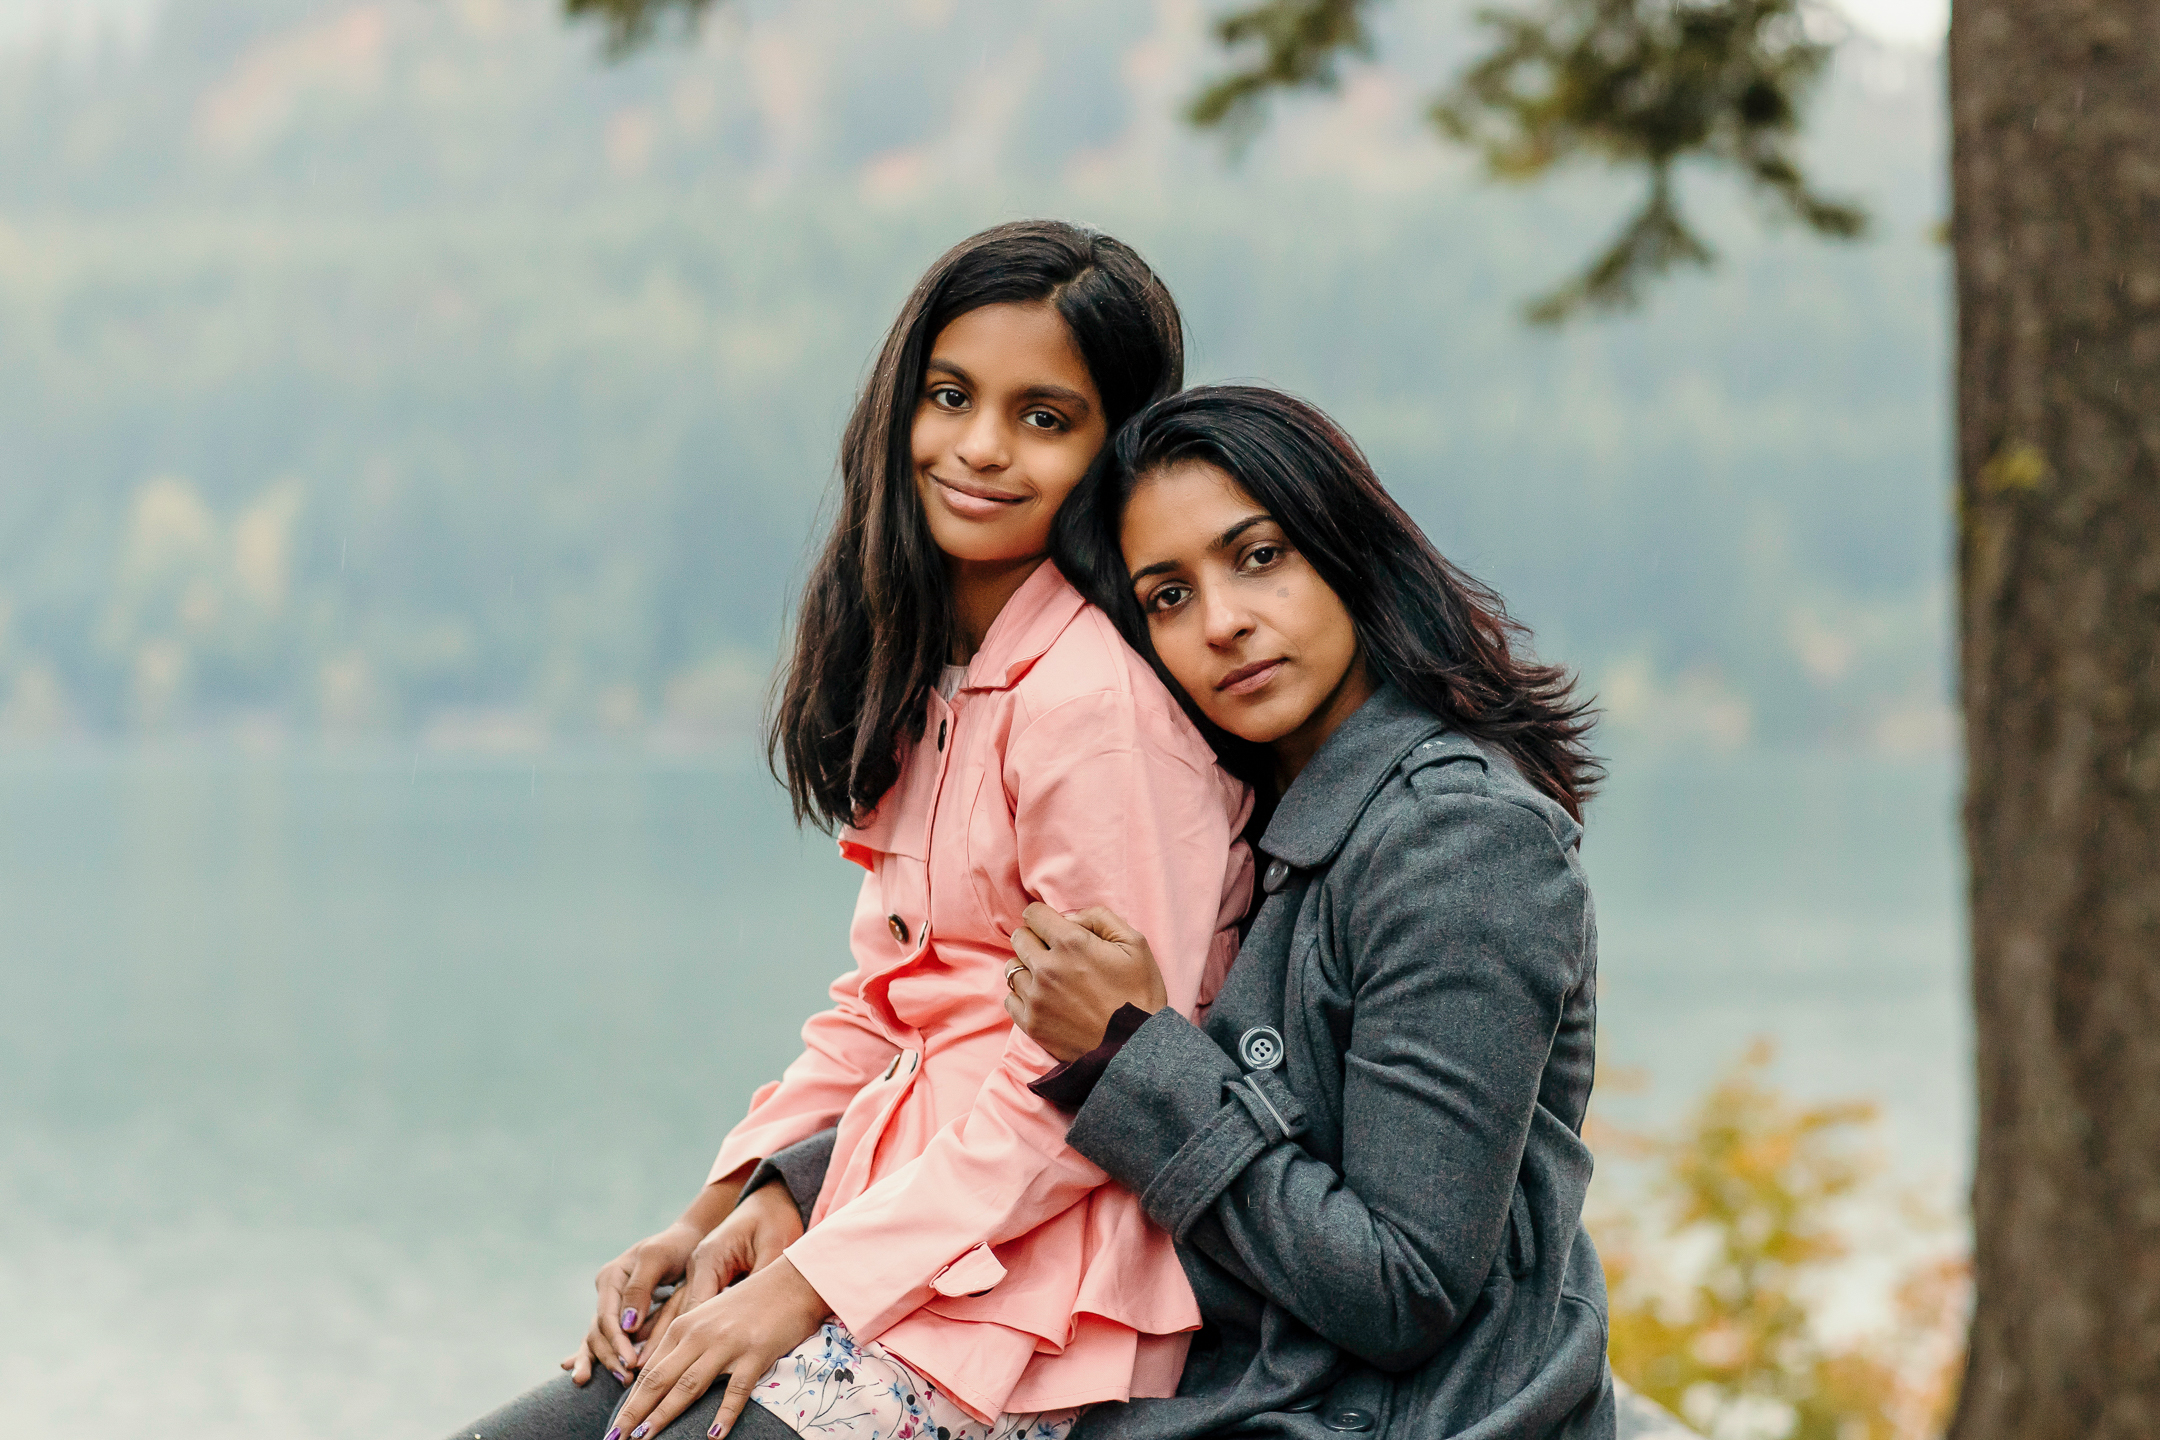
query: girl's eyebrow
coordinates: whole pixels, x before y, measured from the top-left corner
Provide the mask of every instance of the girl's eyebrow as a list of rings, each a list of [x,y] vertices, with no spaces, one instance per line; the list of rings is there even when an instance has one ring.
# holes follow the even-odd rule
[[[1271,521],[1273,517],[1262,511],[1247,517],[1235,523],[1210,542],[1207,548],[1211,552],[1223,550],[1235,542],[1238,537],[1256,525]],[[1130,577],[1135,581],[1154,575],[1177,569],[1178,561],[1161,561],[1135,572]]]
[[[1084,415],[1090,412],[1092,408],[1085,395],[1068,387],[1040,384],[1028,388],[1021,393],[1024,400],[1044,400],[1055,401]]]

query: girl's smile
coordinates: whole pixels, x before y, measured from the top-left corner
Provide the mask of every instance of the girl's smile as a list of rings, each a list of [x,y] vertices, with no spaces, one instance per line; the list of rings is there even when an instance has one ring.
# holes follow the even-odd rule
[[[935,488],[936,498],[963,519],[984,520],[1002,515],[1007,507],[1023,504],[1030,498],[1027,494],[1001,492],[979,482],[945,478],[932,472],[929,477]]]

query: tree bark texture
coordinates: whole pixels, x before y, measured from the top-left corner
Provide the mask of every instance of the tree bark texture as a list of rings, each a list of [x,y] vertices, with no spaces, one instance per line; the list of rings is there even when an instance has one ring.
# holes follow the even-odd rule
[[[1950,39],[1958,344],[1958,461],[1961,680],[1969,760],[1964,821],[1969,852],[1979,1106],[1975,1184],[1976,1313],[1954,1440],[2160,1437],[2160,0],[1954,0]]]

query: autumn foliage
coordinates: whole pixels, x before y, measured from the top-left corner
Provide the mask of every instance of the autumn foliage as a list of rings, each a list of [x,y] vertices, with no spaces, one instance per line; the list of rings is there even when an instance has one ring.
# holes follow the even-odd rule
[[[1625,1210],[1601,1202],[1590,1223],[1605,1263],[1611,1298],[1611,1362],[1617,1375],[1717,1440],[1918,1440],[1941,1435],[1954,1401],[1969,1297],[1969,1261],[1938,1243],[1943,1226],[1881,1183],[1880,1162],[1864,1146],[1878,1114],[1867,1102],[1799,1105],[1768,1084],[1769,1044],[1758,1041],[1670,1133],[1647,1134],[1600,1127],[1592,1133],[1602,1162],[1638,1167],[1644,1182]],[[1855,1255],[1855,1232],[1870,1211],[1898,1216],[1900,1249],[1920,1252],[1901,1267],[1885,1325],[1856,1335],[1826,1335],[1822,1311],[1842,1265]]]

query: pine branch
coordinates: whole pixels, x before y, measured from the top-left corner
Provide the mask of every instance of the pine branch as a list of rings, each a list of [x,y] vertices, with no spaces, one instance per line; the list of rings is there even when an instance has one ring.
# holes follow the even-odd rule
[[[651,42],[658,33],[664,16],[678,14],[684,35],[694,34],[712,0],[564,0],[565,14],[572,22],[589,17],[601,19],[605,27],[605,51],[610,60],[621,61]]]
[[[1562,161],[1585,159],[1645,173],[1649,189],[1642,207],[1582,272],[1531,303],[1527,313],[1539,323],[1556,323],[1583,311],[1624,309],[1639,304],[1646,283],[1681,264],[1708,266],[1715,257],[1680,214],[1672,180],[1675,165],[1688,159],[1724,169],[1769,198],[1780,211],[1827,238],[1851,238],[1864,233],[1867,217],[1859,207],[1814,191],[1790,150],[1808,96],[1827,64],[1834,45],[1809,37],[1801,9],[1815,0],[1534,0],[1535,9],[1480,11],[1494,44],[1429,107],[1428,119],[1443,136],[1478,150],[1492,177],[1522,183],[1540,178]],[[1219,21],[1217,36],[1228,50],[1257,45],[1261,53],[1202,92],[1190,110],[1193,123],[1246,137],[1260,125],[1266,99],[1275,91],[1334,88],[1341,58],[1373,53],[1366,18],[1375,0],[1270,0]]]
[[[1188,108],[1188,119],[1199,128],[1222,128],[1236,140],[1248,139],[1264,123],[1266,98],[1275,91],[1305,89],[1332,90],[1337,83],[1336,64],[1339,55],[1370,56],[1371,43],[1362,18],[1367,0],[1269,0],[1216,22],[1215,36],[1227,51],[1257,44],[1261,53],[1249,63],[1208,85]]]
[[[1673,202],[1669,169],[1654,168],[1649,193],[1641,209],[1612,242],[1582,273],[1525,305],[1525,316],[1534,324],[1557,325],[1587,309],[1607,311],[1632,308],[1640,303],[1643,282],[1664,274],[1682,263],[1706,268],[1715,262],[1714,252],[1688,228]]]

